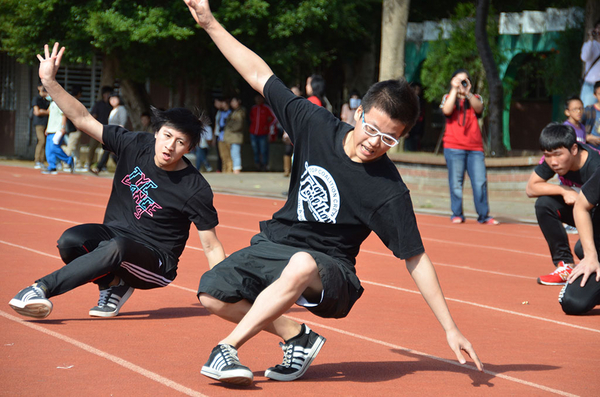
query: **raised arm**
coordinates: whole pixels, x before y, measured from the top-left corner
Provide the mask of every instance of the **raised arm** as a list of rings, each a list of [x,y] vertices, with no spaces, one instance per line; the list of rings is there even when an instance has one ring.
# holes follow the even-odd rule
[[[66,47],[62,47],[59,52],[59,44],[57,41],[54,45],[51,54],[47,43],[44,47],[45,56],[37,55],[40,61],[39,74],[41,81],[47,91],[67,118],[71,120],[78,130],[82,131],[102,143],[102,135],[103,127],[88,111],[83,104],[71,95],[57,82],[56,77],[65,48]]]
[[[462,335],[451,316],[443,294],[434,268],[427,254],[423,254],[412,257],[406,260],[406,265],[409,272],[426,302],[429,306],[446,333],[447,341],[450,347],[456,355],[460,363],[464,364],[466,361],[461,351],[466,352],[474,362],[477,368],[481,371],[483,370],[483,365],[474,350],[470,342]]]
[[[251,87],[262,95],[264,86],[269,78],[273,75],[273,72],[263,59],[242,44],[221,26],[219,22],[215,19],[211,11],[207,0],[184,0],[196,22],[206,31],[222,53],[231,64],[250,85]]]

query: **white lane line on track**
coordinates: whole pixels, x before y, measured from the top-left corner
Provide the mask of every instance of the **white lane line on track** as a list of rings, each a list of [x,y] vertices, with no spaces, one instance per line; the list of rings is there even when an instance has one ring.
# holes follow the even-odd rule
[[[165,377],[123,359],[67,336],[57,332],[53,331],[34,323],[26,321],[0,310],[0,316],[37,331],[75,346],[89,353],[110,361],[160,384],[167,387],[189,396],[200,397],[206,397],[206,395],[191,389]]]
[[[37,200],[50,201],[58,202],[62,203],[75,204],[84,205],[99,208],[106,209],[106,204],[101,205],[97,204],[92,204],[79,200],[80,201],[67,200],[58,198],[42,197],[42,196],[26,194],[0,190],[0,193],[5,194],[9,194],[22,197],[32,198]]]
[[[464,369],[479,373],[479,370],[475,367],[471,365],[465,365],[461,364],[457,361],[446,359],[397,345],[387,342],[346,331],[333,327],[321,324],[313,321],[287,316],[288,317],[298,322],[320,327],[348,336],[402,351],[448,364]],[[571,397],[575,397],[576,395],[542,385],[492,371],[489,371],[484,368],[483,372],[489,375],[507,380],[513,382],[528,386],[559,395]]]
[[[596,333],[600,333],[600,329],[596,329],[572,324],[564,322],[518,312],[499,308],[491,306],[449,297],[445,297],[446,301],[451,301],[481,308],[499,312],[523,317],[551,323],[559,325]],[[365,284],[391,289],[414,294],[420,295],[419,290],[413,290],[395,286],[363,280],[360,281]]]
[[[417,351],[393,344],[325,325],[312,321],[287,316],[299,322],[304,322],[359,339],[405,351],[449,364],[476,371],[476,368],[469,366],[464,366],[457,362]],[[482,308],[525,317],[532,319],[544,321],[564,326],[600,333],[600,330],[593,329],[557,321],[520,313],[452,298],[446,297],[447,300],[470,305]],[[572,394],[516,378],[486,370],[483,371],[486,373],[507,380],[533,387],[546,391],[565,396],[576,396]],[[415,294],[421,294],[418,291],[362,280],[363,283],[410,293]],[[59,259],[59,256],[54,256],[14,244],[0,240],[0,243],[23,249]],[[196,294],[196,290],[171,283],[169,286],[186,291]],[[0,311],[1,314],[5,317],[18,320],[26,325],[31,324]],[[144,371],[143,368],[134,366]],[[45,328],[40,327],[45,331]]]
[[[596,333],[600,333],[600,330],[577,325],[522,313],[490,306],[467,301],[450,297],[446,297],[446,300],[468,305],[490,310],[537,320],[551,323],[559,325]],[[415,294],[420,294],[418,290],[413,290],[365,280],[360,280],[364,284],[371,285],[395,290]],[[46,253],[26,247],[1,240],[0,239],[0,244],[8,245],[17,248],[26,250],[35,253],[50,257],[54,259],[61,260],[59,256]],[[170,286],[191,292],[197,293],[197,290],[184,287],[171,283]],[[200,248],[189,246],[185,247],[197,250],[201,250]]]

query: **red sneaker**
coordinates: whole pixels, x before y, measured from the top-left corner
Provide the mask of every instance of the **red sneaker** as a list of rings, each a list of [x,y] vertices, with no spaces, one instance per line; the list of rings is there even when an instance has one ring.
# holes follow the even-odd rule
[[[484,225],[498,225],[501,223],[493,218],[490,218],[485,221],[481,223]]]
[[[540,276],[537,280],[538,283],[544,285],[564,285],[568,277],[571,273],[573,269],[573,264],[566,264],[562,261],[558,263],[556,270],[549,274],[548,275]]]

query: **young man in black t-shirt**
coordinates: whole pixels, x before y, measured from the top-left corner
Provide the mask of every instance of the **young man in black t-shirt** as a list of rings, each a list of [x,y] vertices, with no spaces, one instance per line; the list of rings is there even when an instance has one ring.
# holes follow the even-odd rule
[[[201,373],[213,379],[243,385],[252,384],[253,372],[238,360],[237,349],[263,329],[283,339],[284,360],[282,364],[268,369],[264,375],[270,379],[286,381],[297,379],[304,374],[326,340],[306,326],[282,315],[295,303],[322,317],[343,318],[363,292],[355,271],[355,261],[361,244],[373,230],[397,258],[406,259],[406,265],[422,294],[446,332],[448,343],[462,364],[466,362],[460,350],[467,352],[481,371],[482,365],[470,343],[459,331],[449,312],[432,264],[424,251],[408,190],[394,165],[386,154],[413,125],[418,115],[418,99],[406,81],[392,80],[378,83],[369,90],[355,116],[357,128],[342,122],[325,109],[293,94],[274,74],[263,60],[236,40],[214,19],[206,1],[185,0],[193,16],[207,32],[224,55],[250,85],[265,98],[294,145],[294,160],[287,203],[269,221],[261,222],[261,233],[253,237],[250,246],[234,253],[202,277],[199,288],[199,298],[205,308],[223,318],[239,324],[213,350]]]
[[[58,241],[59,252],[66,266],[38,280],[31,286],[20,291],[8,304],[21,315],[39,318],[49,316],[53,306],[48,298],[61,294],[91,281],[99,285],[100,291],[98,305],[91,309],[89,315],[97,317],[115,317],[135,288],[146,289],[167,286],[176,276],[177,264],[189,235],[190,223],[196,224],[205,254],[211,268],[225,258],[224,250],[214,230],[218,222],[211,189],[206,181],[183,155],[198,145],[205,124],[187,109],[177,108],[162,112],[155,109],[153,123],[157,132],[153,135],[142,132],[130,132],[119,126],[103,125],[91,115],[79,101],[65,91],[55,79],[64,51],[55,43],[51,54],[46,44],[45,57],[37,56],[41,60],[39,74],[47,91],[77,128],[100,142],[119,157],[103,224],[82,224],[66,230]]]
[[[563,285],[574,267],[574,262],[567,234],[562,223],[574,226],[573,207],[580,188],[600,166],[600,154],[594,149],[587,145],[578,143],[576,134],[572,127],[559,123],[551,123],[542,130],[539,140],[540,147],[544,154],[544,161],[535,168],[531,175],[526,188],[526,192],[529,197],[537,197],[535,208],[538,223],[548,244],[556,270],[549,274],[538,278],[538,283],[545,285]],[[558,184],[547,182],[557,174],[562,183]]]
[[[579,234],[580,240],[575,247],[575,252],[581,260],[571,273],[559,296],[559,301],[565,313],[574,315],[587,313],[593,308],[600,304],[600,265],[599,261],[600,243],[600,212],[598,208],[600,201],[600,167],[582,187],[574,205],[573,214]]]

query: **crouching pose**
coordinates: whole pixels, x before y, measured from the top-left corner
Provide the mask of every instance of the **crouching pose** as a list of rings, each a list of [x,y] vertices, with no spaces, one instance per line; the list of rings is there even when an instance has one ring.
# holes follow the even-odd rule
[[[377,83],[369,90],[355,114],[356,128],[339,120],[327,110],[293,94],[261,58],[236,40],[213,17],[207,1],[185,0],[195,20],[209,35],[228,60],[251,86],[264,97],[294,145],[294,160],[287,203],[270,220],[261,223],[261,232],[252,238],[250,246],[236,252],[202,276],[198,293],[200,301],[209,311],[237,325],[233,331],[218,342],[201,371],[205,376],[225,382],[247,385],[253,382],[253,372],[240,362],[237,351],[243,344],[263,330],[283,338],[284,362],[266,370],[265,376],[271,379],[285,381],[295,380],[304,374],[326,340],[304,324],[300,324],[282,315],[295,303],[322,317],[341,318],[346,316],[364,291],[355,271],[356,257],[363,242],[373,230],[397,257],[406,260],[406,265],[422,294],[446,332],[448,343],[462,364],[466,361],[460,350],[466,351],[481,370],[482,365],[470,343],[460,332],[451,317],[431,262],[424,251],[408,190],[394,165],[386,154],[415,123],[419,109],[417,96],[404,80],[393,80]]]
[[[573,211],[574,220],[577,227],[580,240],[575,247],[575,252],[581,259],[580,263],[574,268],[569,277],[559,296],[559,301],[565,313],[574,315],[587,313],[600,303],[600,265],[599,261],[600,241],[600,212],[598,208],[600,201],[600,168],[592,176],[583,186],[575,203]]]
[[[67,265],[39,279],[32,285],[20,291],[8,304],[21,315],[39,318],[47,317],[53,308],[49,297],[59,295],[92,281],[100,287],[99,303],[89,311],[90,316],[107,317],[116,316],[135,288],[146,289],[166,286],[175,278],[179,257],[184,249],[192,222],[196,225],[209,266],[213,267],[226,256],[214,229],[218,223],[217,213],[213,205],[213,193],[207,182],[183,155],[198,145],[205,124],[189,110],[178,108],[165,111],[154,110],[154,134],[130,132],[119,126],[100,124],[79,101],[65,91],[55,79],[65,47],[59,51],[57,42],[51,52],[45,45],[45,57],[38,56],[40,63],[39,75],[46,90],[77,128],[105,145],[106,149],[116,154],[119,158],[103,224],[82,224],[66,230],[58,241],[58,248],[62,259]]]

